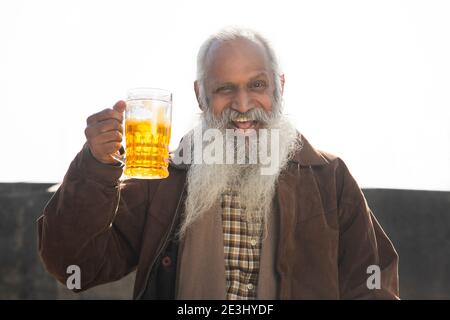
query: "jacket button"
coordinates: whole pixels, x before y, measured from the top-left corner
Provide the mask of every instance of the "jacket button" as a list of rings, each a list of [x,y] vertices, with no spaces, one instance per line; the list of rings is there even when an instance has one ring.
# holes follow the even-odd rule
[[[164,256],[166,257],[163,257],[162,261],[162,265],[165,267],[170,267],[172,264],[172,259],[168,256]]]

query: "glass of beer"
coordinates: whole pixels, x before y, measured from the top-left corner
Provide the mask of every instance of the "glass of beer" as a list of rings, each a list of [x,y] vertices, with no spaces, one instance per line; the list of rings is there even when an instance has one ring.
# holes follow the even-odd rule
[[[125,165],[124,174],[128,177],[146,179],[162,179],[168,177],[169,173],[168,169],[169,149],[169,145],[171,130],[172,94],[167,90],[152,88],[135,88],[128,91],[125,114]]]

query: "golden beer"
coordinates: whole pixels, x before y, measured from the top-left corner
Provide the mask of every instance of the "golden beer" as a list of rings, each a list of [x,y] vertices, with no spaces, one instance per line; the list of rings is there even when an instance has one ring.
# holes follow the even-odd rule
[[[169,176],[168,166],[169,152],[169,145],[171,130],[172,94],[168,91],[162,89],[150,88],[136,88],[128,90],[127,105],[125,113],[125,162],[124,174],[128,177],[146,179],[162,179]]]
[[[126,158],[125,175],[134,177],[149,178],[165,178],[169,175],[168,168],[168,149],[170,138],[170,134],[171,130],[170,125],[163,123],[155,123],[150,120],[127,119],[125,123],[126,147]]]

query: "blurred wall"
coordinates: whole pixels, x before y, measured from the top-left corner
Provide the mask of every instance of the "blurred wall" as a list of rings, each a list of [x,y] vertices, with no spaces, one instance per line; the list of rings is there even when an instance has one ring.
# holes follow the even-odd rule
[[[417,191],[378,189],[365,189],[364,193],[371,208],[395,246],[400,256],[400,294],[402,299],[450,299],[450,192]],[[134,273],[119,281],[94,288],[78,294],[73,293],[57,282],[45,271],[37,253],[36,220],[53,193],[46,191],[52,184],[4,183],[0,185],[0,299],[130,299],[132,295]]]
[[[396,248],[399,256],[400,295],[402,299],[450,299],[450,192],[405,190],[381,189],[365,189],[364,191],[369,205]]]
[[[58,282],[49,274],[45,270],[38,255],[37,246],[37,233],[36,220],[40,216],[45,205],[53,193],[46,191],[52,184],[7,183],[9,184],[0,184],[0,299],[131,299],[134,279],[134,273],[116,282],[96,287],[81,293],[76,294],[69,290]]]

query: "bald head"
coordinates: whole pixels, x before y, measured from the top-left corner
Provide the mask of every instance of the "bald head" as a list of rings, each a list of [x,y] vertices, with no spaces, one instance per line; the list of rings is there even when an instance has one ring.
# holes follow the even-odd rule
[[[240,38],[228,41],[218,40],[214,41],[206,54],[204,64],[204,76],[205,82],[216,81],[225,81],[235,75],[245,78],[247,74],[252,74],[265,73],[270,79],[272,71],[268,56],[264,48],[261,44],[249,40],[245,38]]]

